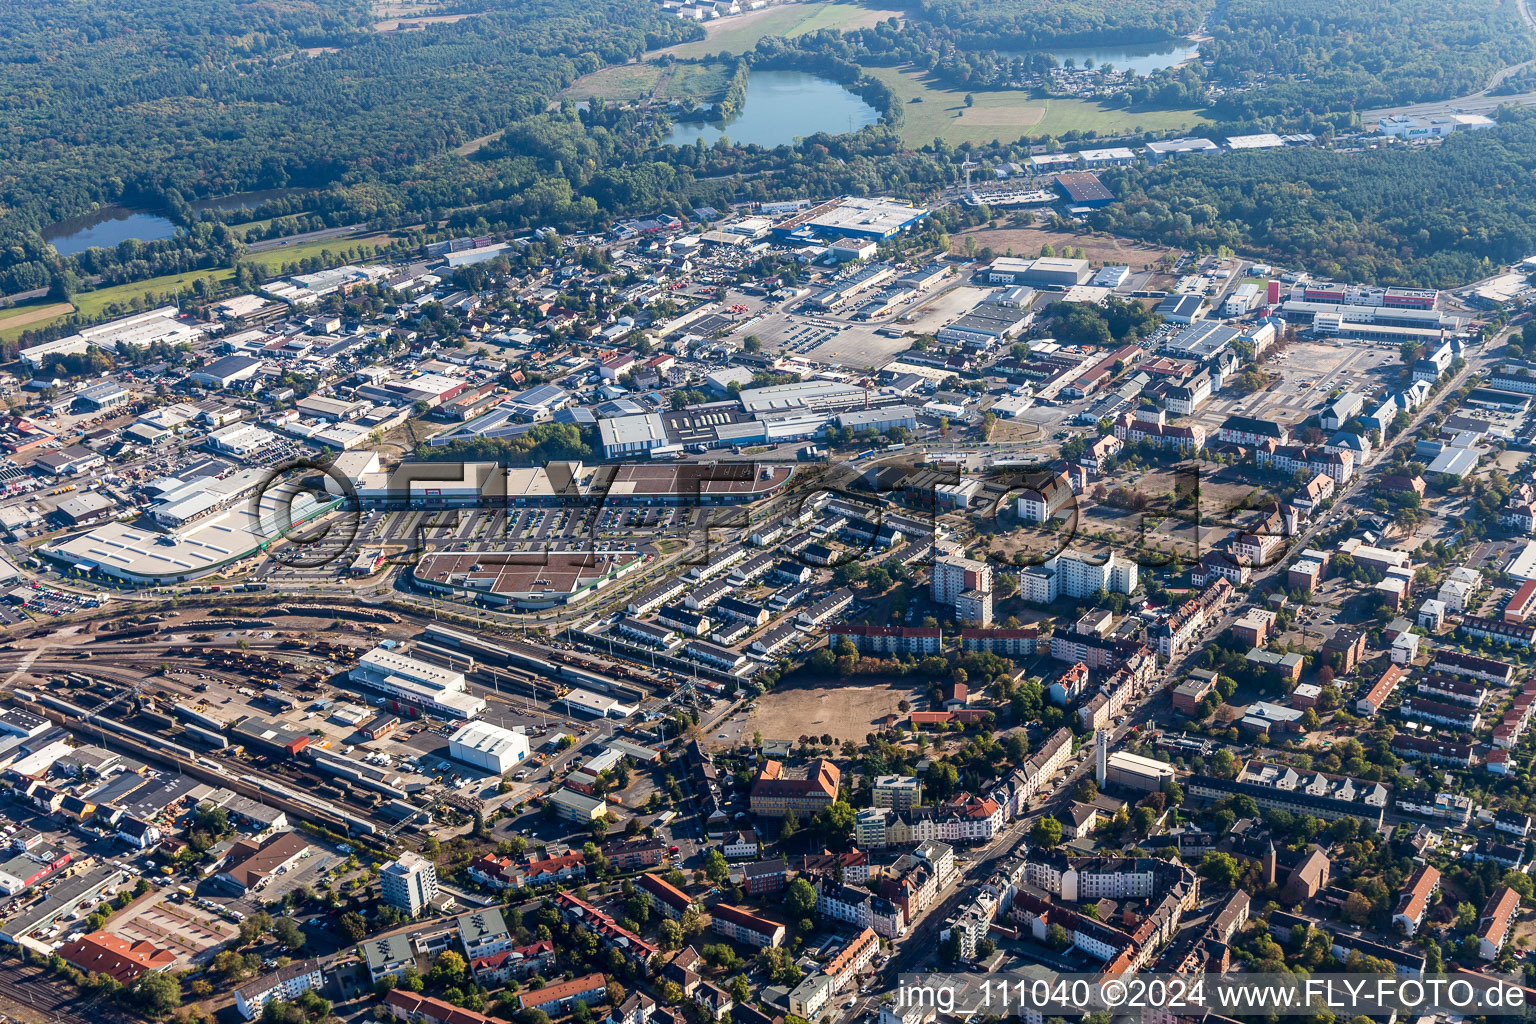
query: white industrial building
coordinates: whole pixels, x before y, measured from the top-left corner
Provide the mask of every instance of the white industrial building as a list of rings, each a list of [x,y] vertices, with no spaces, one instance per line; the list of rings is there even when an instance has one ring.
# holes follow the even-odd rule
[[[597,422],[604,458],[613,458],[621,455],[643,453],[667,444],[665,426],[660,416],[654,412],[600,420]]]
[[[530,748],[526,735],[484,722],[473,722],[462,727],[450,737],[448,756],[498,775],[506,773],[528,756]]]
[[[474,719],[484,712],[486,705],[484,700],[467,692],[464,674],[413,659],[380,646],[363,655],[349,674],[351,681],[387,693],[398,701],[421,708],[429,714],[452,719]]]

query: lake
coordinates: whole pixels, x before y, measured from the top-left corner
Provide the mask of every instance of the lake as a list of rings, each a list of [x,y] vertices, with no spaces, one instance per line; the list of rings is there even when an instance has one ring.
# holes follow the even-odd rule
[[[742,110],[737,116],[723,124],[700,122],[677,123],[665,142],[676,145],[692,145],[701,138],[709,146],[724,135],[737,144],[753,144],[770,148],[821,132],[836,134],[853,132],[878,120],[880,112],[837,82],[799,71],[755,70],[750,72]]]
[[[1064,65],[1069,58],[1081,69],[1090,58],[1096,67],[1108,64],[1118,71],[1133,70],[1140,75],[1147,75],[1155,71],[1176,66],[1199,56],[1199,43],[1186,38],[1141,44],[1121,44],[1065,48],[1042,48],[1042,52],[1048,52]]]
[[[60,221],[43,229],[42,238],[52,243],[61,256],[75,255],[93,246],[110,248],[127,239],[154,241],[172,237],[177,227],[166,218],[116,206],[109,206],[88,214]]]

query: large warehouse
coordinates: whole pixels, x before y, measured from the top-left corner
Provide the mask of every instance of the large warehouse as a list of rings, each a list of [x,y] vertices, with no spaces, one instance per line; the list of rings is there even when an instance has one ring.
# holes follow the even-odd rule
[[[875,197],[845,197],[821,204],[794,216],[775,227],[773,232],[781,238],[801,232],[814,234],[826,238],[846,237],[885,240],[911,229],[928,216],[928,209],[891,199]]]
[[[449,738],[449,756],[457,760],[495,774],[504,774],[528,756],[530,748],[526,736],[488,723],[473,722],[461,728]]]

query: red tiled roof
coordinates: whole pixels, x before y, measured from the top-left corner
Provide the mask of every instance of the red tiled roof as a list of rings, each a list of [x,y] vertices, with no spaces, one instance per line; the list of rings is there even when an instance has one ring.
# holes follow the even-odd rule
[[[175,953],[158,948],[148,941],[130,942],[114,934],[98,931],[89,934],[60,948],[57,952],[63,959],[86,973],[95,973],[108,976],[125,985],[130,984],[144,972],[164,970],[176,961]]]

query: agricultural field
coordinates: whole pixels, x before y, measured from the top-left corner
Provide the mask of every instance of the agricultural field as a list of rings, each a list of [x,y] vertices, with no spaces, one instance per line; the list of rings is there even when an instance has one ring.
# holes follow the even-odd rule
[[[1013,140],[1025,136],[1059,136],[1071,131],[1095,131],[1102,135],[1188,128],[1208,120],[1195,110],[1132,111],[1077,99],[1040,99],[1021,91],[974,92],[971,107],[966,107],[964,92],[936,85],[929,77],[909,68],[872,68],[869,72],[887,85],[900,100],[903,118],[901,132],[905,144],[915,147],[930,144],[937,138],[951,145]]]
[[[718,64],[683,64],[665,65],[646,62],[612,66],[582,77],[562,92],[562,98],[581,101],[599,97],[610,102],[660,101],[690,99],[700,103],[711,102],[724,93],[728,81],[725,66]]]
[[[30,327],[49,322],[73,312],[74,306],[67,302],[58,303],[42,301],[0,309],[0,336],[6,336],[4,332],[18,333]]]
[[[786,3],[714,21],[705,26],[706,38],[702,41],[679,44],[656,52],[682,59],[693,59],[721,53],[739,54],[753,49],[761,39],[773,36],[792,38],[823,29],[845,31],[872,26],[885,19],[904,16],[901,11],[846,3],[819,2],[815,3]]]

